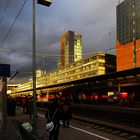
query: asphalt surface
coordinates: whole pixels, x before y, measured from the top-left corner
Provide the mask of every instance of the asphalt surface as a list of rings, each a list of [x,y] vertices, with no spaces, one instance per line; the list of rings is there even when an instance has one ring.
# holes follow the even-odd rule
[[[70,127],[68,128],[64,128],[62,124],[60,127],[60,131],[59,140],[124,140],[124,138],[112,135],[113,134],[104,133],[99,131],[95,129],[91,129],[88,125],[83,126],[76,123],[72,120],[70,123]],[[45,129],[46,120],[43,114],[39,112],[37,119],[37,130],[38,134],[42,140],[48,140],[48,133]],[[22,112],[21,108],[20,108],[16,110],[16,116],[7,118],[12,122],[12,123],[15,127],[17,121],[24,122],[28,122],[32,123],[32,120],[30,119],[28,114],[22,114]],[[15,130],[19,131],[18,129]]]
[[[68,128],[64,128],[62,124],[60,127],[60,131],[59,140],[124,140],[129,138],[118,136],[120,135],[113,135],[113,131],[107,132],[107,133],[104,131],[98,131],[100,130],[96,129],[97,125],[96,127],[95,125],[95,129],[93,125],[89,123],[87,125],[86,123],[81,125],[82,124],[78,124],[75,120],[72,120],[70,123],[70,127]],[[46,121],[45,116],[43,112],[38,112],[37,123],[37,130],[39,137],[40,135],[41,140],[48,140],[48,133],[45,129]],[[30,119],[28,114],[23,114],[21,108],[17,108],[16,111],[16,115],[11,117],[8,117],[8,120],[16,127],[16,131],[19,131],[17,127],[15,126],[17,125],[16,123],[17,121],[24,122],[28,122],[32,123],[32,120]],[[76,118],[83,120],[87,120],[88,119],[80,116],[73,116]],[[90,120],[89,118],[89,122],[91,121],[96,122],[96,120]],[[135,140],[132,138],[136,136],[131,136],[130,139]],[[123,135],[125,135],[125,133],[120,133]],[[114,131],[114,133],[117,133],[117,131]],[[2,140],[1,138],[1,134],[0,136],[0,140]],[[102,129],[103,129],[103,127],[99,127]],[[105,128],[106,130],[108,129],[106,128]],[[101,122],[104,123],[106,122]]]

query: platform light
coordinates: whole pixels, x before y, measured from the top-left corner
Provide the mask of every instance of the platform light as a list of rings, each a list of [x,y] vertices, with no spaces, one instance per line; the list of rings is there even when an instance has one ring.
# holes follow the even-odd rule
[[[37,3],[42,5],[50,7],[49,6],[51,5],[52,1],[53,0],[38,0]]]

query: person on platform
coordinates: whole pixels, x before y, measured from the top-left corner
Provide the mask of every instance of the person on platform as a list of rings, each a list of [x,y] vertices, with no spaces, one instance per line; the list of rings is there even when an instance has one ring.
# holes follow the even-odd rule
[[[23,99],[22,97],[22,102],[23,114],[27,113],[26,112],[26,106],[27,104],[25,96]]]
[[[47,123],[48,122],[52,121],[54,125],[54,127],[52,131],[50,132],[49,133],[49,140],[58,140],[59,135],[60,121],[60,109],[58,104],[58,100],[57,99],[53,101],[48,110],[47,112],[46,110],[45,117],[47,119]]]
[[[28,100],[28,109],[29,117],[31,120],[33,113],[33,97],[30,97]]]
[[[66,98],[62,106],[62,112],[63,126],[65,127],[69,127],[69,122],[72,117],[72,111],[70,101],[69,102],[68,98]]]
[[[10,116],[15,116],[16,108],[16,103],[15,99],[10,96],[8,96],[7,101],[7,114]]]

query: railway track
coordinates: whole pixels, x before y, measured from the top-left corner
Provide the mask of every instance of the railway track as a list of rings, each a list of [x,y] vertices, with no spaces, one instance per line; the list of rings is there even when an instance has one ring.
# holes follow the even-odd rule
[[[125,139],[134,140],[139,140],[140,138],[140,136],[137,134],[131,132],[125,131],[121,129],[118,129],[102,125],[94,123],[89,122],[91,123],[81,120],[74,119],[73,122],[74,123],[78,124],[79,125],[84,126],[84,128],[96,129],[96,130],[106,133],[113,135],[118,135],[116,136],[121,137]]]
[[[109,135],[116,136],[117,136],[119,140],[119,138],[130,140],[140,140],[140,134],[127,130],[126,130],[121,127],[117,127],[111,124],[112,125],[106,125],[103,120],[102,124],[100,119],[100,122],[97,122],[97,120],[89,119],[88,117],[88,119],[84,117],[80,117],[79,114],[77,117],[74,113],[73,116],[73,117],[71,123],[71,124],[75,125],[76,123],[79,127],[79,125],[85,128],[98,131],[105,133]],[[43,111],[43,115],[44,114],[44,110],[40,110],[42,111],[41,112]]]
[[[137,138],[137,136],[140,140],[140,119],[140,109],[122,108],[103,107],[99,106],[86,105],[82,105],[74,104],[76,105],[72,105],[73,119],[73,120],[83,122],[89,124],[93,124],[93,128],[95,126],[99,126],[100,129],[106,128],[108,129],[104,129],[109,131],[109,129],[112,130],[112,133],[116,134],[120,132],[123,132],[122,135],[127,135],[132,138]],[[44,108],[42,105],[40,109],[44,110],[42,109]]]
[[[73,108],[73,113],[79,114],[81,116],[88,117],[88,118],[100,120],[112,122],[117,124],[121,124],[126,125],[137,128],[140,128],[140,109],[124,108],[116,108],[99,106],[93,106],[89,105],[91,106],[78,105],[74,105]]]

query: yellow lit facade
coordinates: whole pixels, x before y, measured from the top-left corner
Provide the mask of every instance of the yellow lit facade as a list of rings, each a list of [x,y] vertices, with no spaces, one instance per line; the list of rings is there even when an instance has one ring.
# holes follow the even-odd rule
[[[95,53],[90,56],[89,56],[84,59],[82,59],[82,36],[73,31],[68,31],[63,34],[60,41],[61,47],[61,58],[57,61],[58,67],[56,70],[47,73],[43,72],[42,74],[41,70],[36,72],[37,76],[36,77],[36,82],[37,94],[42,96],[43,95],[48,96],[49,92],[56,92],[55,89],[49,89],[45,87],[49,86],[59,84],[82,79],[99,75],[101,75],[115,71],[116,61],[116,57],[113,55],[107,54],[100,52]],[[32,78],[31,80],[25,83],[21,84],[19,84],[18,88],[13,92],[14,94],[12,95],[22,94],[31,95],[32,93],[33,86],[32,82]],[[61,92],[62,89],[63,91],[63,86],[59,87]]]
[[[79,60],[82,59],[82,35],[80,35],[76,33],[73,31],[67,31],[69,32],[65,32],[62,36],[60,40],[61,48],[61,66],[66,66]]]
[[[53,71],[43,75],[39,77],[37,77],[37,81],[36,86],[38,88],[48,87],[47,86],[63,83],[64,83],[80,79],[83,79],[89,77],[106,74],[106,73],[115,71],[115,61],[116,57],[115,56],[99,52],[100,53],[96,53],[82,60],[76,61],[76,62],[63,67],[57,69]],[[27,91],[32,89],[32,81],[29,81],[29,82],[22,84],[19,85],[17,89],[16,93],[24,91]]]

